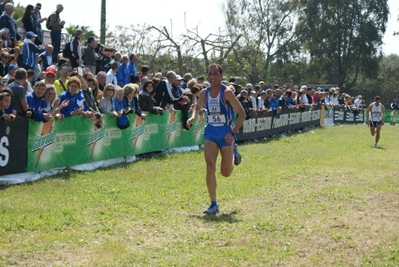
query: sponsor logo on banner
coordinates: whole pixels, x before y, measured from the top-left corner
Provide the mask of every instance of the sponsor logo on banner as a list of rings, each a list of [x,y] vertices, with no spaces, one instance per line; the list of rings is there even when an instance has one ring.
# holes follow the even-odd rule
[[[273,127],[271,128],[277,128],[281,127],[286,126],[289,124],[289,114],[282,114],[281,113],[280,118],[275,118],[273,122]]]
[[[6,129],[6,136],[4,136],[0,137],[0,167],[4,167],[8,164],[10,156],[9,149],[9,141],[8,136],[10,133],[10,129],[8,126]]]
[[[141,146],[142,142],[142,139],[138,144],[138,140],[141,135],[143,135],[144,131],[144,122],[142,118],[138,116],[136,116],[136,119],[134,124],[133,125],[130,140],[133,140],[133,148],[134,150],[137,146]]]
[[[203,132],[205,124],[204,115],[205,114],[201,114],[198,119],[198,122],[194,124],[193,133],[194,131],[194,139],[197,143],[203,136]]]
[[[42,124],[42,126],[41,135],[36,137],[33,144],[32,152],[38,151],[37,153],[35,166],[37,166],[40,160],[40,158],[43,152],[44,148],[54,143],[56,134],[54,130],[53,129],[53,121],[51,120],[47,122]]]
[[[272,121],[272,117],[261,117],[259,118],[254,118],[244,121],[243,128],[243,133],[248,133],[257,132],[261,131],[270,130],[272,125],[271,123]]]
[[[90,131],[89,142],[88,140],[87,146],[92,146],[90,156],[90,158],[92,158],[95,147],[98,141],[104,138],[105,132],[105,127],[103,127],[99,129],[96,127],[95,126],[95,130],[91,132]]]
[[[174,139],[174,135],[176,131],[177,127],[176,116],[176,112],[172,112],[170,115],[169,121],[167,125],[165,134],[167,137],[167,143],[173,143]]]

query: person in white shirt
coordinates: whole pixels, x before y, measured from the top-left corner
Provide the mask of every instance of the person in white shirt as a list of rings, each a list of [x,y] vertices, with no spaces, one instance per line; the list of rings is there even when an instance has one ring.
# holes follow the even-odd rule
[[[115,61],[111,64],[111,69],[107,72],[106,77],[106,85],[109,84],[113,84],[115,87],[118,86],[118,83],[116,74],[119,68],[119,63]]]
[[[381,99],[378,95],[373,99],[376,101],[369,105],[366,115],[366,120],[368,121],[368,125],[370,128],[370,132],[373,137],[375,134],[375,142],[374,147],[377,147],[380,137],[380,132],[381,128],[384,124],[385,116],[385,109],[384,105],[381,104]]]

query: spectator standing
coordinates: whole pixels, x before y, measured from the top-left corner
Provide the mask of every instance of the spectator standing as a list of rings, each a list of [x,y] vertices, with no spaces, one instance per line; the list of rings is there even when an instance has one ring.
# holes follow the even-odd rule
[[[153,97],[154,93],[154,88],[155,86],[153,81],[149,80],[144,83],[142,90],[139,95],[138,100],[139,98],[139,105],[142,111],[147,111],[154,114],[159,114],[163,115],[163,111],[162,107],[154,106],[155,101]]]
[[[63,10],[64,8],[62,4],[58,4],[56,7],[56,11],[54,11],[51,15],[50,21],[49,24],[51,28],[51,33],[50,31],[51,38],[51,42],[53,46],[53,56],[52,54],[54,64],[57,63],[58,59],[58,55],[60,50],[61,42],[61,33],[63,26],[64,28],[65,21],[64,21],[60,19],[60,14]]]
[[[39,54],[45,51],[46,47],[45,46],[41,47],[39,47],[34,43],[37,36],[36,34],[30,31],[26,33],[26,37],[22,48],[23,63],[23,67],[26,69],[34,69],[37,65],[37,54]]]
[[[0,75],[1,77],[5,77],[7,75],[8,71],[8,64],[9,54],[6,52],[1,52],[0,57]]]
[[[135,54],[131,54],[129,57],[129,61],[128,66],[129,76],[131,75],[135,75],[137,74],[137,70],[135,64],[135,63],[137,60],[137,56]]]
[[[166,105],[170,105],[169,104],[179,100],[178,96],[177,99],[172,92],[174,84],[176,80],[176,73],[172,71],[168,71],[166,75],[166,78],[159,82],[155,87],[155,98],[156,102],[155,105],[165,109]]]
[[[4,42],[4,47],[15,47],[16,42],[21,39],[21,38],[17,32],[17,25],[15,21],[11,16],[13,14],[14,10],[14,6],[12,3],[8,3],[5,5],[5,9],[4,11],[0,17],[0,28],[7,28],[9,32],[8,31],[10,42],[7,46]]]
[[[3,77],[3,83],[4,87],[7,87],[10,82],[14,79],[14,75],[17,68],[18,70],[18,66],[13,64],[9,64],[11,65],[8,65],[8,71],[7,75]]]
[[[82,65],[82,57],[81,42],[81,38],[83,34],[82,30],[79,29],[75,31],[74,39],[72,40],[70,44],[71,52],[70,63],[72,68],[76,68],[81,65]]]
[[[22,20],[25,31],[26,32],[32,32],[36,34],[36,37],[38,37],[37,34],[36,22],[33,16],[34,12],[34,6],[32,5],[27,5],[27,6],[23,15]],[[34,43],[39,46],[40,44],[41,46],[42,42],[41,38],[35,38]]]
[[[67,105],[60,110],[60,113],[66,117],[68,116],[81,115],[87,118],[93,118],[93,113],[89,111],[85,101],[84,95],[80,89],[81,87],[81,79],[76,76],[69,78],[67,85],[68,90],[60,94],[59,98],[61,103],[67,100]]]
[[[61,65],[60,72],[60,78],[54,81],[54,85],[57,95],[59,95],[64,92],[67,91],[67,83],[70,72],[70,67],[68,63],[63,63],[65,64]]]
[[[396,123],[397,115],[397,110],[399,110],[399,104],[398,106],[397,101],[395,98],[390,105],[390,108],[392,112],[391,115],[391,120],[390,124],[393,125],[397,124]]]
[[[96,74],[96,66],[98,57],[99,57],[95,50],[95,49],[97,46],[97,41],[94,36],[90,36],[88,39],[88,44],[86,48],[84,49],[83,60],[85,67],[89,68],[92,73],[95,74]]]
[[[46,108],[47,106],[46,102],[44,100],[44,96],[46,88],[45,82],[41,81],[37,83],[36,83],[34,87],[33,92],[26,95],[26,98],[28,106],[32,109],[32,114],[33,112],[32,118],[36,121],[46,122],[50,120],[51,118],[51,114],[47,112]]]
[[[38,36],[38,39],[39,37],[40,41],[43,41],[43,33],[41,25],[42,22],[47,21],[47,19],[46,17],[42,18],[41,15],[40,11],[42,7],[41,3],[37,3],[35,7],[33,15],[32,14],[35,23],[36,29],[36,31],[35,31]]]
[[[103,71],[99,71],[101,72],[98,72],[96,76],[97,82],[98,82],[99,90],[104,91],[104,90],[106,83],[106,73]]]
[[[42,62],[42,71],[45,71],[49,66],[53,65],[52,59],[53,47],[52,45],[47,45],[45,51],[40,54],[39,57],[41,58]]]
[[[122,60],[123,61],[119,64],[119,68],[116,74],[117,76],[118,85],[121,87],[129,83],[129,77],[128,62],[129,60],[127,55],[123,55]]]
[[[106,84],[112,83],[115,87],[118,86],[118,83],[116,74],[119,68],[119,66],[118,62],[113,62],[111,65],[111,69],[107,72],[106,77]]]
[[[114,100],[113,97],[115,92],[115,88],[113,84],[110,84],[106,85],[103,92],[103,96],[101,100],[100,111],[103,114],[107,114],[112,115],[116,118],[120,116],[119,115],[115,110]]]
[[[11,2],[11,0],[4,0],[0,5],[0,14],[2,14],[4,12],[5,8],[5,6],[6,4]]]
[[[18,68],[15,72],[14,81],[7,86],[10,88],[13,94],[12,100],[11,103],[11,107],[16,111],[19,116],[24,116],[29,117],[32,115],[31,111],[28,111],[28,107],[26,99],[26,95],[24,87],[22,86],[25,82],[27,77],[27,73],[25,69],[21,68]]]

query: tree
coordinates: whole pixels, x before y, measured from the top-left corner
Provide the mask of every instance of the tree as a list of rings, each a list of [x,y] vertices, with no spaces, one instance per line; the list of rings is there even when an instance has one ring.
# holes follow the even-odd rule
[[[317,59],[319,68],[325,71],[326,82],[333,83],[337,83],[340,87],[350,89],[356,82],[358,77],[361,73],[369,77],[375,77],[378,73],[378,57],[382,43],[383,34],[385,33],[389,12],[387,0],[376,1],[374,0],[348,0],[344,1],[330,0],[301,0],[303,8],[296,30],[301,39],[305,49],[309,52],[312,61]]]
[[[238,62],[244,69],[251,82],[257,81],[260,77],[264,78],[271,62],[279,58],[283,58],[288,61],[293,53],[286,51],[291,51],[296,42],[294,31],[294,22],[299,0],[228,0],[225,8],[226,20],[226,25],[230,35],[234,37],[240,34],[244,37],[238,43],[234,50]]]

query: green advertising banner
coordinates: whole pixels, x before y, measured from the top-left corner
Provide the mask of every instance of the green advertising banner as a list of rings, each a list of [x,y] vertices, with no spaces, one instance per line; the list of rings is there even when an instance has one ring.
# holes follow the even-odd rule
[[[394,110],[390,110],[386,109],[385,112],[385,121],[383,122],[387,123],[391,123],[389,124],[395,123],[399,123],[399,114],[397,113],[399,113],[397,110],[394,114],[393,111]]]
[[[190,130],[186,130],[182,127],[181,118],[181,111],[174,112],[176,113],[166,112],[163,116],[151,114],[147,114],[147,119],[143,120],[134,114],[129,115],[130,126],[122,131],[118,128],[114,117],[107,115],[103,116],[103,128],[97,129],[93,120],[79,116],[74,116],[59,120],[50,121],[46,123],[29,120],[28,147],[28,162],[27,171],[30,172],[70,166],[109,159],[135,155],[149,152],[162,150],[168,148],[198,145],[204,143],[203,132],[205,124],[204,116],[199,116]]]

